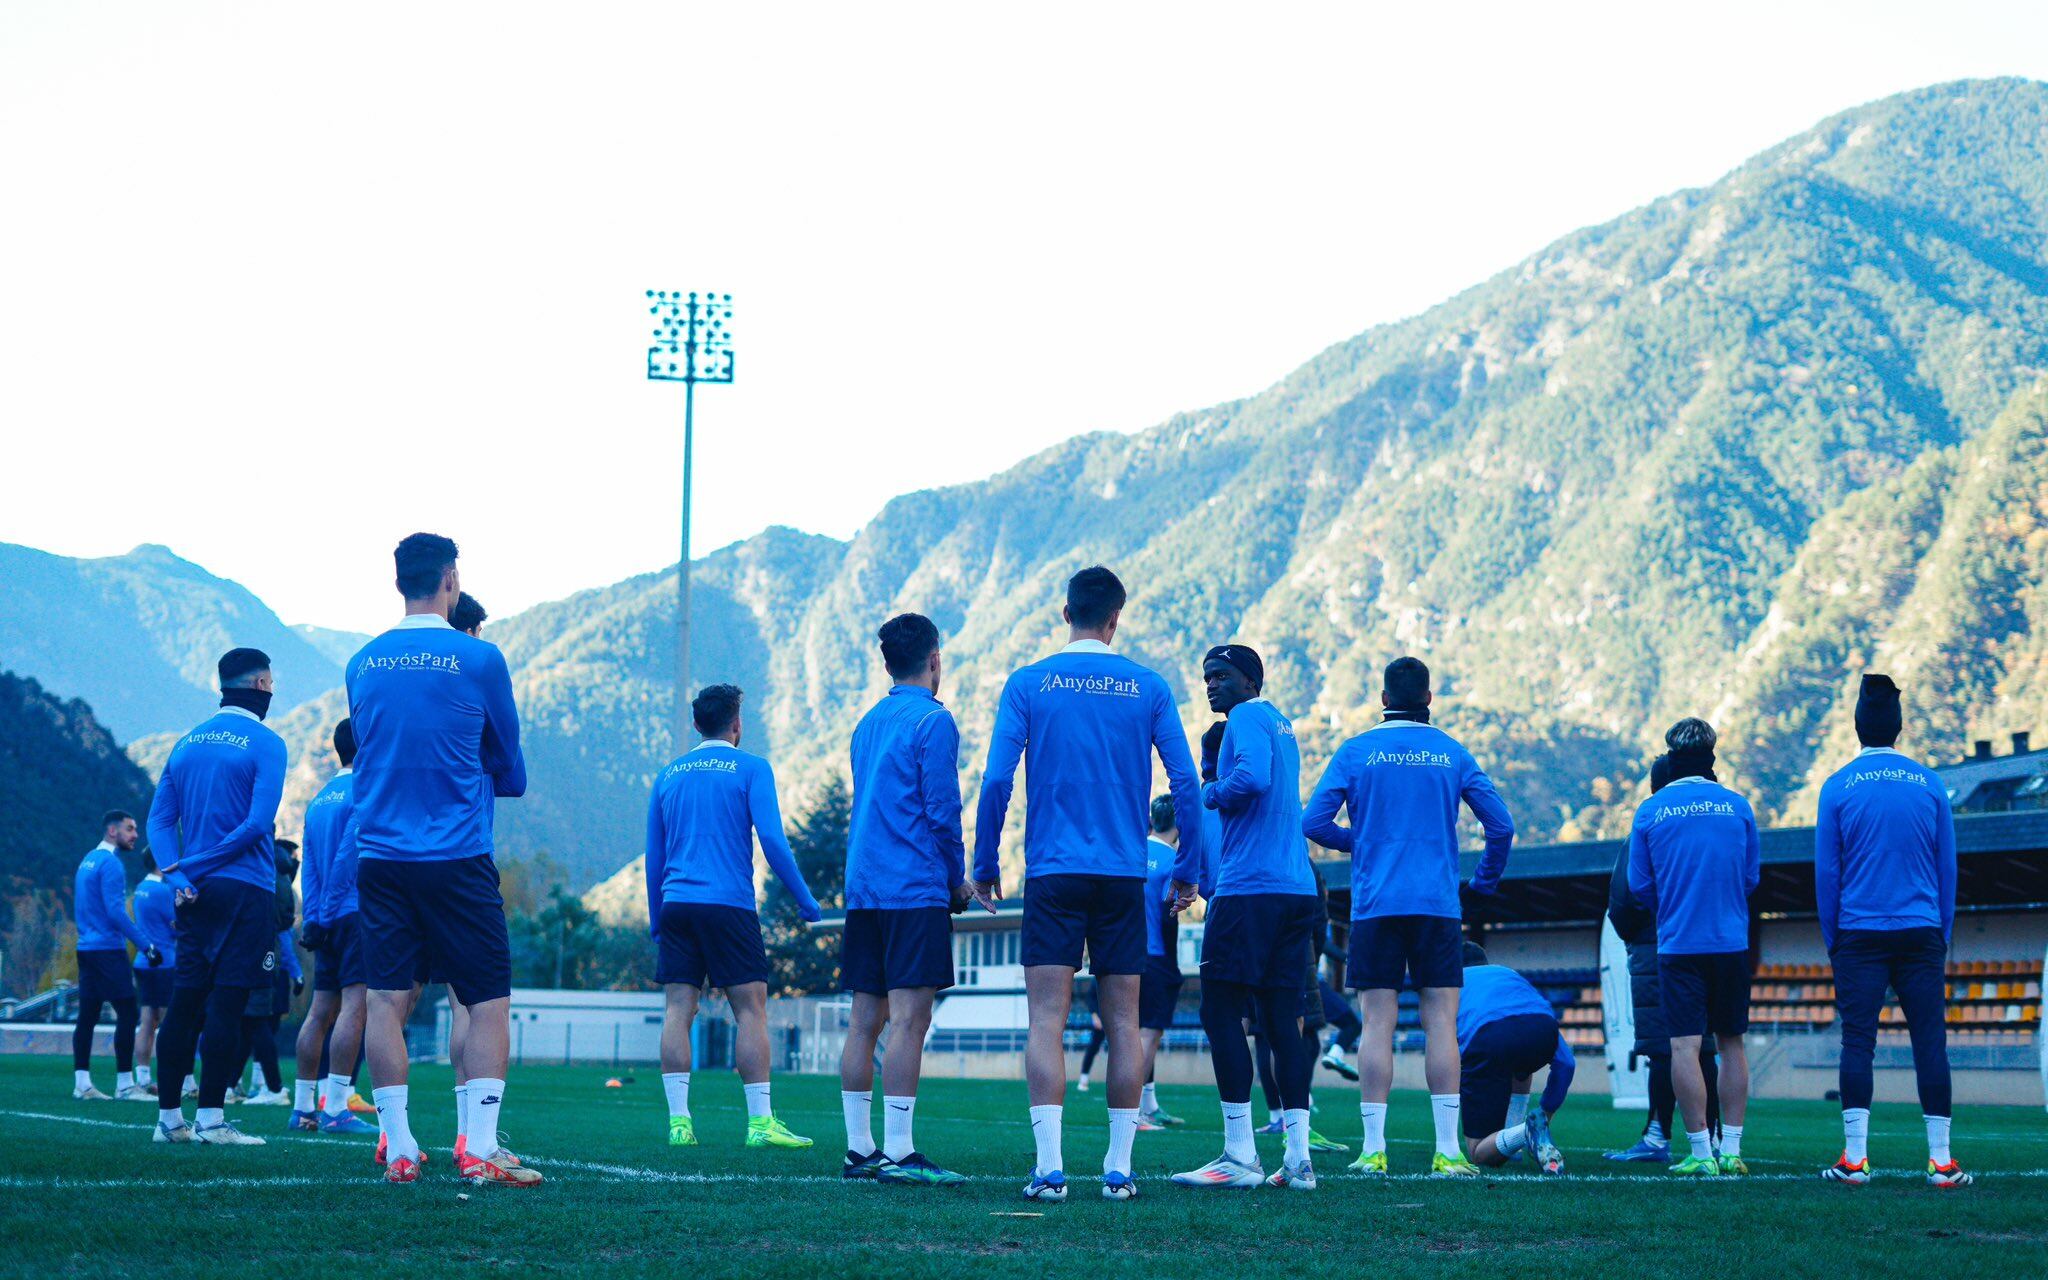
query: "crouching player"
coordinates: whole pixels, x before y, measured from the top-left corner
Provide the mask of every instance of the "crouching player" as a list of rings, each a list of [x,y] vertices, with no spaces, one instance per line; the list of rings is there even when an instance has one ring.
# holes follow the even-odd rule
[[[1499,1167],[1524,1154],[1547,1176],[1564,1173],[1563,1157],[1549,1134],[1549,1120],[1562,1105],[1575,1073],[1575,1058],[1561,1034],[1553,1006],[1528,980],[1511,968],[1490,963],[1482,947],[1468,942],[1463,946],[1464,985],[1456,1024],[1461,1056],[1461,1111],[1467,1157],[1478,1166]],[[1547,1067],[1549,1072],[1541,1100],[1535,1109],[1529,1107],[1532,1075]]]

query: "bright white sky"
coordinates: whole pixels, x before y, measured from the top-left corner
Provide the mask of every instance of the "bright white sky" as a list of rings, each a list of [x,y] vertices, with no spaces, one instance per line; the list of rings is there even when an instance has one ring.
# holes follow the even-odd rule
[[[7,461],[0,539],[86,556],[157,541],[255,590],[288,620],[374,630],[394,613],[388,549],[414,527],[448,532],[465,547],[465,581],[498,614],[675,560],[682,389],[644,382],[646,287],[734,292],[740,381],[699,394],[698,553],[776,523],[847,536],[898,492],[982,477],[1083,430],[1138,430],[1176,411],[1256,392],[1331,342],[1429,305],[1574,229],[1719,174],[1832,112],[1904,89],[1963,76],[2048,75],[2048,6],[2034,4],[1403,5],[863,4],[9,3],[0,15],[0,423]]]

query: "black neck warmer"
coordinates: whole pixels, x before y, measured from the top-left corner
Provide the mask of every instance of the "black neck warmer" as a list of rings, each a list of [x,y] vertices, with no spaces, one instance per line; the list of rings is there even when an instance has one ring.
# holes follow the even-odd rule
[[[1418,708],[1404,709],[1387,708],[1383,710],[1383,721],[1407,721],[1425,724],[1430,723],[1430,709],[1426,706]]]
[[[260,720],[265,718],[272,699],[272,692],[249,688],[236,688],[223,691],[220,703],[222,707],[234,707],[248,711]]]

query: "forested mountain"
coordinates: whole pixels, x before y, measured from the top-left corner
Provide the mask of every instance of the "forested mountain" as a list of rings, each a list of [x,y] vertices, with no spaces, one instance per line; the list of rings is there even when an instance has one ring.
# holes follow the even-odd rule
[[[271,655],[280,676],[280,712],[340,683],[340,664],[287,626],[251,592],[155,545],[141,546],[122,556],[78,560],[0,542],[0,666],[32,676],[57,696],[83,698],[110,732],[124,742],[154,733],[183,732],[217,705],[216,661],[229,647],[256,646]]]
[[[1163,671],[1198,727],[1197,658],[1207,644],[1234,637],[1266,653],[1271,697],[1295,716],[1311,773],[1341,738],[1372,723],[1378,669],[1397,652],[1419,653],[1438,672],[1438,718],[1490,767],[1530,839],[1611,833],[1632,807],[1644,764],[1670,719],[1705,712],[1725,728],[1724,769],[1773,821],[1809,812],[1815,783],[1846,753],[1854,676],[1873,663],[1899,674],[1916,715],[1906,747],[1947,756],[1967,737],[2042,725],[2043,500],[2048,319],[2048,85],[2005,79],[1936,86],[1843,112],[1704,188],[1680,192],[1563,239],[1434,309],[1336,344],[1260,395],[1177,417],[1136,435],[1082,435],[984,481],[897,497],[848,543],[775,528],[697,563],[695,681],[734,680],[748,688],[747,748],[773,754],[792,810],[842,761],[853,721],[885,684],[871,640],[879,621],[904,608],[930,613],[947,637],[947,700],[961,719],[970,794],[1003,677],[1058,644],[1061,581],[1092,561],[1112,564],[1132,589],[1119,647]],[[637,855],[647,783],[669,750],[674,570],[580,594],[491,625],[510,659],[526,723],[532,793],[500,807],[499,835],[509,857],[549,854],[581,888]],[[340,710],[334,695],[276,720],[295,744],[295,795],[332,765],[312,750]]]
[[[33,680],[0,670],[0,897],[29,888],[62,888],[68,897],[71,876],[83,855],[101,840],[100,816],[109,809],[126,809],[140,820],[146,815],[153,789],[148,776],[129,759],[83,701],[59,699]]]

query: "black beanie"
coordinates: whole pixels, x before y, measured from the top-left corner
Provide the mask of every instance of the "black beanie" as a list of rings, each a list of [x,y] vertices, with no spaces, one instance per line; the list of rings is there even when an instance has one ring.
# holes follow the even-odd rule
[[[1251,647],[1240,644],[1226,644],[1213,647],[1205,654],[1204,665],[1211,661],[1220,660],[1240,671],[1249,680],[1255,691],[1262,691],[1264,671],[1262,659]]]
[[[218,662],[218,675],[220,683],[224,688],[232,682],[253,672],[259,672],[270,668],[271,660],[263,651],[254,648],[238,647],[227,652]]]
[[[1891,747],[1902,732],[1902,714],[1899,688],[1888,675],[1869,673],[1862,677],[1854,718],[1858,738],[1864,746]]]

